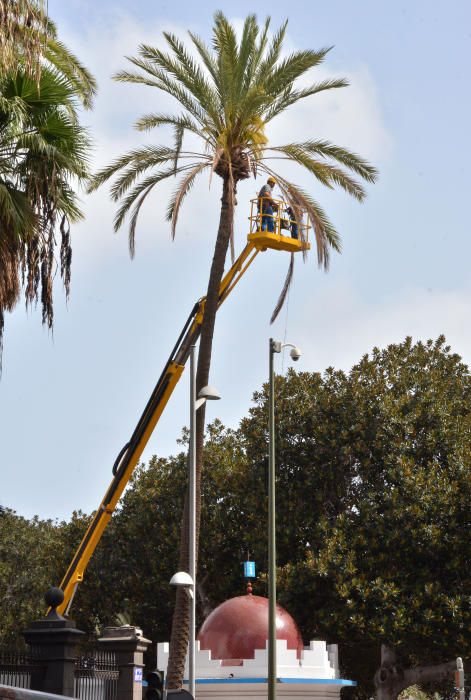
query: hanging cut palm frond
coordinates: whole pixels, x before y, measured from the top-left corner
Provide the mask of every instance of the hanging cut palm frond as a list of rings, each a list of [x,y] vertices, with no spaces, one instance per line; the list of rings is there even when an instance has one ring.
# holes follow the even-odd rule
[[[16,71],[21,63],[28,76],[32,77],[38,82],[41,70],[41,59],[44,47],[44,39],[47,32],[47,19],[44,9],[44,2],[40,0],[0,0],[0,76]]]
[[[285,279],[284,284],[277,302],[271,316],[270,320],[270,324],[274,323],[279,313],[283,307],[286,299],[293,279],[294,269],[294,255],[292,252],[290,256],[290,261],[287,274]]]

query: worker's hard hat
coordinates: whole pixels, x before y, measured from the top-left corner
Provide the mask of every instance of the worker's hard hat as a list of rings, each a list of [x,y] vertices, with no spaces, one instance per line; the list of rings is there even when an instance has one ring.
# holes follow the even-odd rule
[[[270,176],[267,181],[270,184],[275,185],[277,184],[275,178],[271,176]]]

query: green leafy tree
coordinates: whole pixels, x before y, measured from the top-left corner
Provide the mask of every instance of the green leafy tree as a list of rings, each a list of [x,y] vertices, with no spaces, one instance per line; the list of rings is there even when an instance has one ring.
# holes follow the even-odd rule
[[[336,424],[336,449],[344,453],[352,478],[342,511],[333,520],[323,517],[319,524],[320,545],[303,562],[287,565],[284,572],[285,599],[312,634],[331,635],[334,627],[339,640],[346,644],[375,644],[378,658],[381,645],[381,664],[375,678],[377,697],[383,700],[394,698],[408,685],[438,682],[450,677],[456,656],[470,656],[471,582],[466,566],[471,554],[468,537],[471,464],[469,441],[471,425],[470,380],[468,367],[445,344],[444,338],[414,345],[410,339],[364,357],[339,384],[339,394],[345,405],[344,418]]]
[[[297,80],[324,60],[329,49],[295,51],[283,59],[282,50],[287,22],[270,39],[268,19],[261,28],[253,14],[246,18],[240,39],[224,15],[219,11],[215,16],[212,46],[208,47],[202,39],[190,32],[191,51],[174,34],[164,33],[168,53],[154,46],[141,45],[138,57],[129,59],[137,71],[122,71],[116,76],[117,80],[151,86],[173,97],[183,110],[180,114],[149,113],[138,120],[137,129],[146,131],[163,126],[171,127],[176,135],[173,146],[144,146],[128,152],[96,175],[93,188],[115,177],[111,191],[113,199],[120,203],[115,220],[115,228],[119,229],[130,214],[129,241],[131,256],[134,252],[136,227],[141,207],[158,184],[167,178],[181,177],[167,208],[173,236],[182,204],[199,174],[215,172],[223,181],[219,224],[208,282],[197,367],[197,391],[208,383],[219,289],[229,245],[233,235],[235,200],[238,182],[260,172],[276,176],[281,191],[299,218],[300,210],[306,211],[314,231],[319,265],[327,266],[330,249],[339,250],[340,236],[316,200],[300,187],[274,172],[270,158],[295,162],[312,175],[314,182],[332,188],[338,186],[359,200],[363,200],[366,191],[355,177],[374,183],[376,170],[356,154],[327,142],[314,139],[303,142],[270,147],[265,133],[266,125],[288,108],[309,96],[346,86],[346,80],[337,79],[318,82],[302,88]],[[169,671],[169,688],[180,688],[188,640],[188,601],[183,591],[178,591],[171,640]],[[197,472],[197,522],[200,517],[200,489],[205,412],[203,406],[198,413],[196,432]],[[187,528],[183,527],[180,568],[188,568],[188,551]],[[184,150],[187,136],[199,139],[202,151]],[[292,263],[284,289],[286,293],[292,271]],[[282,308],[283,292],[276,309]]]
[[[45,611],[44,593],[52,585],[56,571],[54,564],[59,548],[60,538],[58,525],[49,520],[41,520],[37,517],[28,520],[5,508],[0,516],[0,644],[18,643],[22,641],[21,633],[33,620],[43,616]]]

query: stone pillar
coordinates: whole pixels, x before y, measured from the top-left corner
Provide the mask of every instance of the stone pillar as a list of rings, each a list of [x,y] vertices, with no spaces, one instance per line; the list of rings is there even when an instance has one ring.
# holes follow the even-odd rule
[[[98,641],[100,647],[115,653],[119,668],[118,697],[122,700],[142,700],[143,660],[143,654],[152,642],[142,636],[142,630],[134,626],[126,625],[119,627],[109,627],[105,628],[103,635]]]
[[[52,608],[46,617],[33,622],[30,628],[22,633],[28,645],[34,649],[35,655],[45,668],[44,674],[32,674],[32,689],[54,694],[63,695],[70,697],[74,697],[74,675],[78,642],[84,633],[76,628],[75,622],[65,618],[57,613],[56,608],[63,600],[63,592],[57,588],[51,588],[46,594],[45,598],[46,604]]]

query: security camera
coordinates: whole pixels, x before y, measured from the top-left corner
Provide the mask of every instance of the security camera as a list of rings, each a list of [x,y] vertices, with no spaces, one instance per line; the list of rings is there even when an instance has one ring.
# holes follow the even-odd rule
[[[293,347],[290,352],[290,355],[293,361],[298,361],[302,354],[299,348],[297,347]]]

